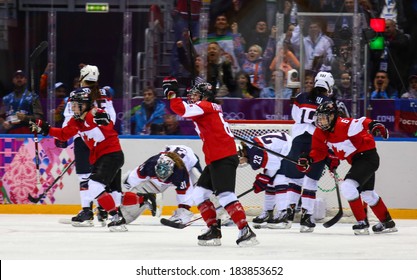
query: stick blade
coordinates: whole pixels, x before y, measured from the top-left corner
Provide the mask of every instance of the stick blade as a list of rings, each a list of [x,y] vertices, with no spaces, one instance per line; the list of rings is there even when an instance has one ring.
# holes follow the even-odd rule
[[[335,224],[342,218],[343,214],[343,210],[339,209],[338,213],[331,219],[328,221],[322,224],[326,228],[328,228],[334,225]]]
[[[42,196],[41,196],[37,198],[32,197],[29,193],[28,198],[28,200],[33,203],[36,204],[41,200]]]
[[[160,221],[163,225],[178,229],[182,229],[186,227],[188,225],[184,224],[178,223],[172,221],[168,219],[162,218]]]

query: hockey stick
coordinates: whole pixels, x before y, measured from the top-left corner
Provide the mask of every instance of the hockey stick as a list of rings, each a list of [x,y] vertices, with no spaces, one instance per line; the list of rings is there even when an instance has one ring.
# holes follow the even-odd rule
[[[183,229],[189,226],[195,222],[203,218],[202,216],[199,217],[194,219],[184,224],[174,222],[168,219],[162,218],[160,221],[162,224],[167,226],[179,229]],[[253,188],[250,189],[237,196],[237,198],[240,198],[253,191],[255,189]],[[222,206],[218,206],[216,209],[216,211],[223,207]]]
[[[34,74],[34,70],[35,62],[40,55],[48,46],[48,42],[46,41],[42,41],[34,50],[30,55],[29,59],[30,65],[30,88],[33,93],[35,88],[34,86],[35,84],[34,79],[35,81]]]
[[[38,203],[47,193],[58,181],[67,171],[75,162],[75,160],[73,160],[64,168],[59,176],[55,178],[55,179],[50,186],[46,189],[45,189],[43,193],[36,198],[32,197],[29,193],[28,197],[28,200],[33,203]]]
[[[40,168],[39,151],[39,141],[38,137],[37,130],[35,130],[34,133],[35,152],[35,162],[37,173],[37,185],[40,186]]]
[[[323,224],[324,228],[328,228],[334,225],[335,224],[342,218],[343,214],[343,209],[342,205],[340,192],[339,187],[339,177],[335,170],[334,169],[333,176],[334,174],[335,183],[336,195],[337,193],[338,206],[339,208],[337,214],[331,219]]]
[[[264,150],[269,153],[271,154],[282,158],[297,165],[298,165],[298,162],[295,160],[286,156],[276,152],[264,147],[258,145],[258,144],[241,137],[237,135],[234,135],[234,137],[246,143],[254,146],[260,149]]]

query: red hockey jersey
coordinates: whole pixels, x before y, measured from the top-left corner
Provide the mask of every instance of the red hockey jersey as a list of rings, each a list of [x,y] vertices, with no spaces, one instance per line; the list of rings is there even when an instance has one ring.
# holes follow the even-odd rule
[[[79,133],[82,138],[91,151],[89,160],[92,165],[98,160],[97,159],[106,154],[121,151],[121,146],[119,141],[118,134],[114,129],[114,125],[112,120],[107,126],[97,125],[94,121],[94,117],[92,113],[92,110],[102,110],[100,109],[94,108],[88,112],[83,122],[72,117],[64,128],[58,128],[54,127],[50,129],[49,134],[61,141],[65,141]]]
[[[320,129],[316,129],[313,135],[310,156],[313,160],[313,162],[317,162],[326,158],[328,154],[328,149],[332,149],[336,156],[341,160],[346,159],[351,164],[353,156],[358,153],[373,149],[376,147],[375,141],[368,129],[368,125],[372,120],[365,117],[359,119],[345,118],[341,118],[339,117],[336,122],[333,132],[324,131]]]
[[[194,122],[196,130],[203,142],[203,151],[205,155],[205,161],[207,165],[214,161],[233,155],[237,154],[236,146],[234,141],[234,137],[227,122],[223,118],[222,109],[221,105],[207,101],[200,101],[194,104],[188,104],[183,102],[181,98],[174,98],[170,100],[170,107],[175,113],[185,118],[189,118]]]

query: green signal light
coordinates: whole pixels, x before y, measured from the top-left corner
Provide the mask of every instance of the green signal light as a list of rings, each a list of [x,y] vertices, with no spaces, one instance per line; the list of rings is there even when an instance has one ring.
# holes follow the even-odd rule
[[[97,13],[105,13],[109,12],[109,4],[107,3],[86,3],[86,4],[85,8],[86,12]]]
[[[373,39],[369,42],[369,46],[371,50],[383,50],[385,45],[384,42],[385,40],[383,36],[377,36],[377,37]]]

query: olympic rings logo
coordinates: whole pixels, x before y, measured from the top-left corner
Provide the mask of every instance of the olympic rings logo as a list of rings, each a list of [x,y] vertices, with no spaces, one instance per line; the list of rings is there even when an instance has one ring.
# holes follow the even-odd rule
[[[240,120],[245,119],[245,114],[242,112],[223,112],[223,116],[225,120]]]

